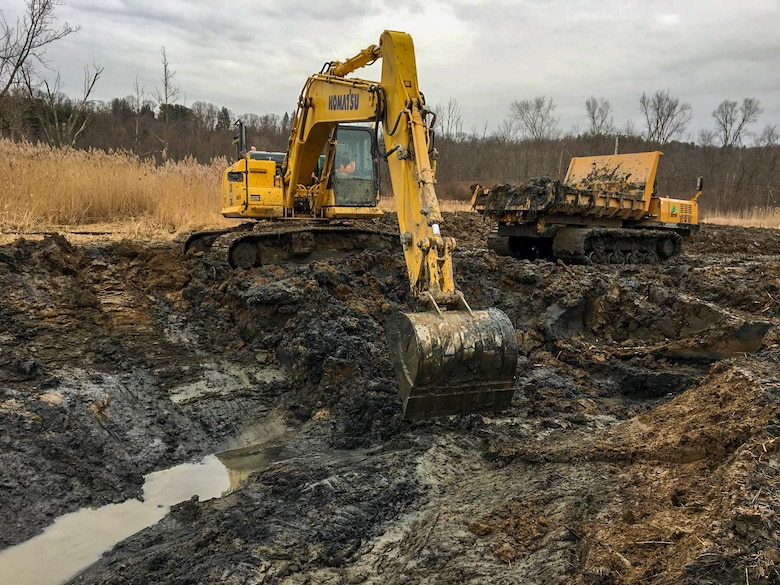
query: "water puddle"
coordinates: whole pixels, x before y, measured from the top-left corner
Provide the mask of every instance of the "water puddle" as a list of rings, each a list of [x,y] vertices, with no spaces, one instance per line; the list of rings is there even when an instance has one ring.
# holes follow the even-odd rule
[[[246,480],[252,472],[265,468],[275,461],[282,459],[285,447],[281,446],[261,446],[254,445],[223,452],[216,456],[222,464],[227,472],[229,480],[229,488],[233,490]]]
[[[209,456],[197,463],[187,463],[149,474],[145,479],[143,501],[133,500],[92,509],[87,508],[60,517],[41,534],[25,542],[0,552],[0,585],[59,585],[99,559],[103,553],[125,538],[160,521],[174,504],[187,500],[197,493],[201,501],[220,497],[241,484],[252,472],[263,468],[282,457],[283,447],[265,445],[240,448]]]

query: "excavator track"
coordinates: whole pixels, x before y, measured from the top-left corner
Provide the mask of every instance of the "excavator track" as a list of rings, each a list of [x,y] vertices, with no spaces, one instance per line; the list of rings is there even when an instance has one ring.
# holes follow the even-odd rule
[[[579,264],[653,264],[666,261],[680,253],[682,246],[682,237],[677,233],[666,230],[607,228],[560,228],[554,237],[503,237],[493,233],[488,236],[488,247],[499,254],[531,259],[541,258]]]
[[[249,223],[245,223],[235,227],[229,228],[187,232],[177,235],[174,241],[182,245],[182,250],[185,254],[189,252],[208,252],[219,237],[228,234],[241,232],[252,229],[254,222]]]
[[[276,264],[290,262],[308,262],[334,258],[368,249],[373,250],[400,248],[398,232],[387,231],[366,225],[308,222],[300,221],[294,226],[284,222],[257,223],[248,227],[240,226],[234,230],[211,230],[190,235],[184,245],[184,251],[192,250],[204,252],[211,262],[228,266],[233,269],[248,269],[266,264]]]

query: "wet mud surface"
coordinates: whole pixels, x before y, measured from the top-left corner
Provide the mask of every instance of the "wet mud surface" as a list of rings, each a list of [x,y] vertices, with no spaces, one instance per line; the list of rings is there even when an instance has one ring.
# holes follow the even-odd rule
[[[497,256],[484,245],[488,227],[476,213],[445,214],[445,234],[457,237],[456,281],[474,309],[498,307],[513,320],[520,350],[514,399],[507,412],[410,422],[402,420],[397,385],[385,342],[384,322],[391,312],[410,308],[401,248],[368,249],[332,258],[230,271],[199,253],[183,255],[175,243],[126,241],[71,244],[60,234],[0,246],[0,426],[0,547],[6,548],[32,537],[64,513],[141,496],[144,474],[212,453],[269,440],[283,441],[289,456],[260,471],[220,499],[179,503],[160,523],[124,540],[72,583],[404,583],[688,583],[780,583],[780,399],[778,325],[780,318],[780,231],[706,225],[675,260],[655,266],[575,266]],[[378,227],[392,229],[395,217],[387,216]]]

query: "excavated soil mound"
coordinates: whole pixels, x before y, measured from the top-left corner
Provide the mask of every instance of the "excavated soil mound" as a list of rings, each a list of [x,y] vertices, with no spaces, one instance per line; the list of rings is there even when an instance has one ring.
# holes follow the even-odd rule
[[[0,423],[3,429],[0,465],[0,546],[6,548],[32,537],[63,513],[141,496],[144,474],[204,455],[283,435],[289,456],[257,473],[220,499],[179,503],[160,523],[124,540],[72,583],[499,583],[780,583],[780,396],[777,325],[780,319],[780,231],[705,225],[677,259],[657,266],[572,266],[499,257],[485,247],[486,225],[476,213],[445,214],[445,234],[457,237],[456,281],[474,309],[498,307],[513,320],[520,349],[514,401],[507,412],[411,422],[402,420],[397,386],[385,343],[385,316],[409,308],[405,265],[399,248],[368,249],[334,258],[231,271],[201,252],[183,255],[175,244],[131,241],[75,244],[56,234],[0,247]],[[378,224],[393,227],[391,215]]]

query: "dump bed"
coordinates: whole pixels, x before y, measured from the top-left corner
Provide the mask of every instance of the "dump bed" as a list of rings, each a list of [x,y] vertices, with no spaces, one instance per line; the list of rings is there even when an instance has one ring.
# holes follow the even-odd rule
[[[498,185],[488,190],[475,192],[472,203],[478,212],[505,222],[532,221],[543,215],[614,218],[624,220],[639,220],[648,213],[661,151],[639,153],[573,158],[563,182],[547,178],[536,178],[524,184],[510,184]]]
[[[649,152],[572,158],[563,184],[573,188],[598,192],[613,193],[621,197],[629,197],[633,199],[648,202],[652,196],[659,159],[662,154],[659,150]]]

